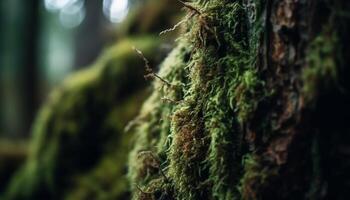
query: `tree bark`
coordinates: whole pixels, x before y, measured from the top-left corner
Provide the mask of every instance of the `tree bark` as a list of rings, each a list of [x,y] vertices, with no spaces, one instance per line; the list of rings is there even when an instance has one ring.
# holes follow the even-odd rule
[[[199,0],[191,3],[182,3],[188,12],[186,27],[178,46],[163,64],[159,73],[172,87],[159,81],[155,81],[153,94],[145,104],[139,118],[143,120],[143,124],[135,128],[137,138],[130,156],[129,175],[131,182],[135,183],[134,194],[135,199],[316,199],[349,199],[350,138],[346,121],[350,119],[349,82],[346,78],[349,74],[349,44],[350,3],[344,0],[305,1],[301,0],[245,0],[237,1],[219,0],[203,1]],[[171,99],[165,103],[159,99]]]

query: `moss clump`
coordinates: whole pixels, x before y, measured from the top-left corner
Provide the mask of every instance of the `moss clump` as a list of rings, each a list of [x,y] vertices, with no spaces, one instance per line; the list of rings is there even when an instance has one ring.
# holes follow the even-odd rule
[[[129,164],[129,178],[132,180],[131,183],[135,192],[135,197],[145,198],[145,199],[149,198],[157,193],[164,194],[171,193],[171,188],[167,188],[164,192],[163,189],[168,184],[165,180],[160,171],[165,165],[166,152],[169,147],[171,139],[168,132],[170,128],[169,118],[170,118],[174,108],[174,104],[177,104],[181,99],[183,95],[182,86],[186,85],[187,74],[185,69],[186,65],[186,60],[188,59],[190,46],[184,45],[179,45],[167,58],[162,65],[159,75],[170,83],[171,86],[165,85],[161,80],[155,81],[153,86],[156,92],[153,92],[144,105],[139,116],[136,119],[139,125],[134,128],[137,133],[132,152],[130,153]],[[145,192],[151,192],[151,194],[142,193],[138,189],[135,184],[139,185],[140,188],[144,188]],[[150,153],[142,153],[147,151]]]
[[[132,183],[138,185],[133,187],[133,199],[290,199],[307,199],[306,192],[315,184],[319,193],[321,186],[317,182],[318,171],[311,175],[322,161],[312,160],[312,142],[317,132],[311,125],[313,121],[310,116],[317,118],[305,100],[310,99],[315,103],[324,80],[329,84],[336,79],[339,66],[335,56],[335,51],[338,47],[338,32],[331,29],[320,32],[309,24],[309,14],[301,15],[311,6],[304,2],[250,0],[252,1],[198,0],[182,4],[188,10],[184,32],[178,42],[178,46],[163,63],[159,73],[161,77],[169,82],[170,86],[159,80],[155,81],[152,96],[144,103],[141,115],[136,119],[140,122],[134,129],[136,137],[134,148],[130,154],[129,163],[129,178]],[[308,34],[309,28],[315,32],[316,39]],[[313,184],[304,183],[314,178]],[[309,51],[305,52],[307,46]]]
[[[191,5],[185,4],[189,11],[187,29],[177,47],[161,66],[160,76],[169,81],[172,87],[164,86],[160,80],[154,83],[155,88],[151,97],[145,102],[143,110],[138,118],[143,123],[134,129],[137,137],[134,149],[130,155],[130,178],[131,182],[139,185],[144,191],[134,188],[134,199],[156,199],[159,193],[175,199],[230,199],[239,198],[239,192],[237,186],[242,169],[241,163],[243,134],[239,133],[261,99],[265,96],[264,84],[258,76],[255,64],[258,53],[255,41],[250,44],[250,40],[247,36],[251,34],[253,40],[258,41],[261,36],[259,25],[247,26],[249,19],[245,14],[247,9],[256,16],[254,22],[259,21],[259,11],[255,9],[248,9],[247,5],[239,2],[231,2],[214,0],[209,2],[197,1]],[[153,152],[160,160],[157,167],[138,155],[145,150]],[[164,171],[165,175],[160,174],[160,170]],[[158,180],[156,186],[153,180]]]
[[[119,146],[123,141],[127,142],[129,135],[122,134],[125,125],[137,112],[144,95],[142,91],[146,83],[142,78],[144,69],[143,64],[131,48],[134,45],[143,50],[146,56],[151,58],[157,51],[159,40],[153,36],[127,39],[120,42],[115,46],[104,52],[100,59],[91,67],[73,75],[64,82],[62,86],[55,90],[47,103],[42,109],[35,123],[33,131],[33,141],[29,157],[25,165],[11,182],[5,199],[59,199],[75,184],[71,177],[83,177],[82,173],[94,174],[99,172],[93,172],[93,168],[100,168],[96,165],[105,155],[116,156],[118,160],[115,167],[110,169],[115,176],[106,178],[114,178],[122,176],[126,160],[124,155],[128,149],[125,145]],[[110,188],[101,188],[102,191],[90,191],[96,193],[96,197],[103,197],[102,192],[109,193],[116,197],[127,193],[124,179],[111,180]],[[109,162],[106,156],[106,161],[101,161],[101,169]],[[117,150],[118,154],[113,155]],[[104,179],[100,177],[100,182]],[[84,182],[79,180],[76,182]]]

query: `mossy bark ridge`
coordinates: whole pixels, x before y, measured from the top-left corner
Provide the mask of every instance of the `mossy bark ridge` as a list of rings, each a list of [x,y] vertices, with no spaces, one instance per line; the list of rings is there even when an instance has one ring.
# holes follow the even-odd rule
[[[343,0],[306,1],[298,0],[243,0],[239,1],[217,0],[183,2],[188,12],[184,32],[178,41],[178,45],[163,63],[158,74],[170,84],[165,84],[160,80],[154,81],[152,94],[144,104],[142,111],[138,118],[139,125],[132,130],[137,134],[133,149],[129,156],[129,179],[132,185],[133,199],[334,199],[348,199],[350,186],[348,180],[350,173],[346,169],[350,166],[348,149],[350,145],[346,121],[350,116],[348,69],[350,51],[348,34],[350,22],[350,3]]]

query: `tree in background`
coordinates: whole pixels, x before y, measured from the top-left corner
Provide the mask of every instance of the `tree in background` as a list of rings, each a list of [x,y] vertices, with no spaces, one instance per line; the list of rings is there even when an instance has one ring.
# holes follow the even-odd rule
[[[2,197],[6,200],[55,199],[126,199],[130,196],[129,183],[126,179],[126,172],[127,158],[132,134],[124,134],[124,129],[127,124],[138,112],[143,100],[148,93],[146,89],[147,82],[143,78],[144,70],[144,62],[132,48],[133,45],[142,50],[152,66],[156,66],[169,51],[161,48],[161,44],[172,44],[176,33],[165,36],[161,38],[158,31],[171,26],[178,19],[179,3],[174,1],[152,0],[134,10],[129,19],[120,27],[119,40],[105,51],[101,55],[95,63],[83,70],[78,71],[69,77],[58,87],[53,91],[34,122],[32,133],[33,137],[30,143],[30,151],[27,160],[18,172],[13,176]],[[157,24],[155,19],[162,17],[162,24]],[[150,23],[140,27],[144,20]]]
[[[12,1],[1,1],[1,24],[3,28],[0,39],[1,49],[0,79],[1,90],[0,113],[1,117],[0,126],[0,133],[13,137],[21,137],[27,134],[38,105],[37,81],[38,69],[37,54],[38,52],[37,43],[39,36],[39,0],[32,0],[23,2],[14,0]]]

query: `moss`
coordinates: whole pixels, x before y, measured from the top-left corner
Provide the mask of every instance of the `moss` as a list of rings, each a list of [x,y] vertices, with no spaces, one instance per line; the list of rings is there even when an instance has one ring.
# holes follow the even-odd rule
[[[128,197],[129,185],[126,179],[125,173],[127,157],[127,153],[130,148],[130,142],[131,134],[123,134],[123,136],[118,138],[114,138],[112,142],[106,143],[107,151],[101,156],[101,160],[92,169],[85,173],[74,176],[75,182],[73,188],[66,192],[66,199],[101,199],[124,199]],[[123,117],[128,120],[137,113],[140,105],[140,99],[145,99],[145,92],[141,91],[128,98],[112,111],[107,119],[105,127],[111,127],[116,126],[120,127],[119,134],[121,134],[121,128],[125,126],[125,121],[122,121],[118,118]]]
[[[34,125],[33,132],[33,142],[28,160],[23,168],[14,178],[10,185],[5,199],[59,199],[73,182],[70,178],[92,170],[106,152],[117,151],[119,142],[127,140],[125,135],[121,134],[128,120],[137,113],[137,107],[143,99],[140,95],[129,102],[128,98],[137,93],[145,86],[145,82],[142,78],[143,72],[143,63],[137,57],[131,48],[134,45],[143,50],[146,56],[150,57],[156,53],[159,40],[153,37],[141,37],[121,41],[115,46],[106,51],[94,65],[84,71],[74,74],[52,93],[49,100],[42,109]],[[116,155],[120,166],[115,166],[115,176],[121,176],[123,167],[125,163],[125,157],[119,154]],[[126,192],[126,186],[121,186],[112,194],[116,196]],[[100,164],[101,168],[91,174],[97,173],[105,167],[106,163],[113,162],[107,158]],[[112,181],[110,186],[126,183],[121,180],[117,182]],[[97,197],[102,197],[97,191]],[[102,188],[108,193],[109,189]],[[132,103],[132,106],[127,103]]]
[[[335,58],[338,46],[338,33],[327,25],[310,44],[310,38],[300,36],[307,18],[299,13],[302,20],[295,16],[296,1],[263,1],[255,0],[239,1],[219,0],[182,2],[188,13],[184,18],[185,26],[175,48],[165,60],[154,78],[152,94],[143,105],[140,114],[130,123],[132,138],[115,135],[114,142],[119,141],[123,149],[125,144],[132,140],[132,147],[128,159],[128,176],[129,184],[120,179],[124,164],[116,166],[110,161],[114,159],[125,159],[125,152],[112,148],[116,143],[110,143],[104,151],[109,153],[105,155],[99,165],[91,165],[86,174],[74,174],[78,188],[70,193],[66,198],[127,198],[122,191],[130,187],[133,199],[147,200],[152,199],[220,199],[305,199],[304,192],[309,190],[310,196],[317,197],[322,189],[317,182],[323,171],[318,169],[324,161],[322,157],[311,159],[311,154],[318,154],[322,141],[310,147],[317,134],[311,135],[316,132],[308,123],[312,122],[305,113],[317,118],[317,112],[312,113],[303,100],[314,102],[325,85],[331,83],[337,78],[338,62]],[[50,159],[62,157],[60,148],[67,148],[52,141],[57,141],[57,130],[63,130],[64,140],[77,137],[74,133],[81,128],[70,117],[81,120],[80,125],[86,123],[84,116],[75,116],[77,108],[86,110],[85,106],[80,107],[88,98],[79,95],[82,89],[77,89],[72,96],[56,93],[57,98],[78,99],[79,104],[55,103],[63,106],[56,114],[73,110],[60,124],[65,124],[64,129],[60,128],[55,129],[55,123],[44,122],[51,130],[49,139],[38,137],[38,144],[51,144],[44,148],[38,148],[33,152],[40,152],[44,155],[30,160],[23,173],[40,179],[27,187],[41,185],[56,187],[52,183],[57,183],[55,169],[64,169],[57,160]],[[121,74],[120,68],[106,67],[103,73],[98,70],[88,74],[82,79],[74,78],[71,82],[87,90],[93,86],[86,83],[94,83],[96,93],[91,94],[97,102],[112,99],[116,104],[97,106],[103,119],[103,130],[116,126],[118,130],[125,122],[117,117],[126,111],[119,109],[117,105],[125,105],[124,98],[113,99],[131,90],[129,84],[117,85],[116,79],[122,83],[128,83]],[[106,94],[100,88],[120,86],[121,92]],[[117,60],[128,66],[129,61],[142,60],[123,56],[128,59]],[[302,52],[296,53],[296,49],[302,51],[305,44],[309,44],[306,59]],[[95,80],[95,74],[104,74],[103,84]],[[109,57],[107,52],[106,57],[100,62],[113,67],[112,62],[105,62]],[[71,144],[77,145],[82,141],[80,137]],[[102,117],[95,114],[95,110],[87,111],[98,118]],[[306,9],[305,2],[299,2],[302,9]],[[301,69],[300,63],[307,63],[306,67]],[[304,184],[305,180],[310,180],[311,184]],[[48,129],[45,125],[37,130]],[[98,142],[100,138],[94,138],[93,142]],[[49,108],[46,115],[51,116]],[[95,153],[88,152],[89,157]]]
[[[268,162],[264,162],[261,156],[254,154],[246,154],[242,159],[242,163],[244,167],[244,174],[242,177],[238,186],[238,188],[242,196],[242,199],[260,199],[260,191],[264,190],[264,188],[269,186],[269,181],[278,176],[279,172],[279,167],[273,167],[271,168],[268,164]]]
[[[160,179],[164,181],[160,172],[166,164],[167,160],[165,160],[171,139],[169,135],[170,124],[169,119],[173,110],[174,105],[180,101],[183,95],[182,86],[186,84],[186,72],[185,68],[190,46],[185,45],[180,45],[169,55],[162,65],[159,75],[170,83],[172,85],[171,89],[160,80],[155,81],[153,85],[155,91],[144,104],[140,114],[136,119],[139,125],[134,128],[136,136],[133,149],[130,154],[129,163],[129,175],[134,193],[134,198],[138,197],[143,200],[145,197],[153,198],[154,193],[148,195],[141,192],[137,189],[136,185],[142,188],[146,186],[145,190],[152,192],[155,187],[153,180],[156,179]],[[154,160],[155,158],[149,154],[141,154],[145,151],[150,151],[157,157],[158,161]],[[169,193],[168,188],[165,192],[162,188],[156,188],[162,193]]]
[[[308,50],[306,60],[308,66],[303,70],[303,83],[304,81],[303,91],[305,95],[306,101],[316,98],[323,89],[330,88],[330,85],[335,84],[338,76],[336,58],[337,51],[336,47],[338,42],[337,33],[333,31],[330,25],[326,25],[323,30],[311,43]]]
[[[165,194],[172,194],[169,198],[180,199],[239,199],[239,191],[234,185],[238,185],[242,168],[240,160],[243,152],[242,147],[243,136],[241,130],[260,100],[266,95],[263,88],[264,84],[259,77],[255,66],[258,53],[256,42],[251,43],[247,35],[253,32],[251,40],[259,41],[261,25],[256,25],[252,28],[247,28],[245,12],[247,5],[238,2],[214,1],[197,1],[190,5],[185,5],[189,11],[186,31],[178,42],[178,46],[161,67],[160,75],[171,83],[174,87],[163,86],[160,81],[156,81],[154,90],[151,97],[145,102],[143,111],[139,117],[140,125],[135,128],[137,139],[129,159],[130,171],[129,177],[132,183],[139,184],[146,191],[151,192],[150,197],[155,198],[155,191],[161,191]],[[160,166],[155,168],[143,159],[137,159],[140,151],[150,150],[160,158]],[[134,199],[142,199],[143,193],[134,187]],[[156,179],[162,179],[163,183],[155,189],[151,182]],[[250,10],[257,16],[253,20],[260,20],[258,8]],[[187,47],[188,56],[180,52],[183,47]],[[162,97],[166,97],[171,102],[162,102]],[[161,169],[165,171],[166,178],[159,173]],[[174,59],[178,62],[168,62]]]
[[[317,170],[322,162],[322,158],[312,157],[318,154],[317,145],[311,149],[313,139],[318,136],[319,130],[315,130],[313,120],[318,118],[318,111],[311,111],[309,102],[316,103],[325,87],[340,89],[336,85],[340,61],[335,57],[343,54],[338,41],[339,34],[334,21],[325,26],[321,32],[309,23],[316,19],[325,5],[317,5],[315,13],[306,12],[313,4],[297,1],[253,1],[198,0],[182,3],[189,14],[184,18],[186,25],[176,48],[162,65],[159,74],[172,85],[170,86],[156,80],[151,97],[144,103],[143,110],[137,119],[139,123],[134,129],[136,140],[129,158],[129,178],[131,183],[138,185],[132,188],[134,199],[158,199],[164,195],[168,199],[306,199],[308,190],[316,198],[326,186],[318,182],[322,172]],[[342,22],[343,29],[347,28],[346,22]],[[342,98],[341,103],[349,100]],[[143,151],[151,152],[144,155]],[[330,18],[327,13],[324,18]]]
[[[239,188],[243,199],[321,199],[327,183],[322,181],[323,176],[320,162],[320,152],[318,140],[321,123],[313,123],[320,116],[324,108],[319,107],[315,109],[317,104],[327,98],[325,94],[333,93],[329,90],[336,90],[335,95],[341,89],[338,80],[340,65],[339,36],[333,16],[333,11],[330,13],[318,13],[328,20],[324,23],[317,22],[321,30],[311,28],[308,37],[294,43],[289,41],[281,42],[276,39],[274,45],[280,45],[281,49],[275,49],[281,56],[281,62],[271,63],[271,68],[276,67],[276,72],[268,75],[267,79],[268,85],[274,93],[268,100],[272,102],[279,102],[286,107],[269,103],[261,106],[263,120],[257,117],[249,121],[256,126],[252,131],[255,137],[261,137],[259,142],[260,148],[255,148],[244,156],[243,162],[244,168],[244,175],[241,179]],[[286,61],[283,57],[288,57],[287,53],[297,45],[301,45],[298,59]],[[278,9],[278,5],[285,9],[289,6],[287,2],[276,3],[278,14],[284,13]],[[299,25],[284,32],[291,32],[301,27],[302,22],[298,21]],[[285,23],[285,19],[281,19],[281,24]],[[315,26],[315,24],[309,24],[308,27]],[[334,94],[330,99],[337,98]],[[324,113],[328,119],[329,113]],[[316,32],[311,34],[311,30]],[[308,48],[302,47],[303,44]]]

